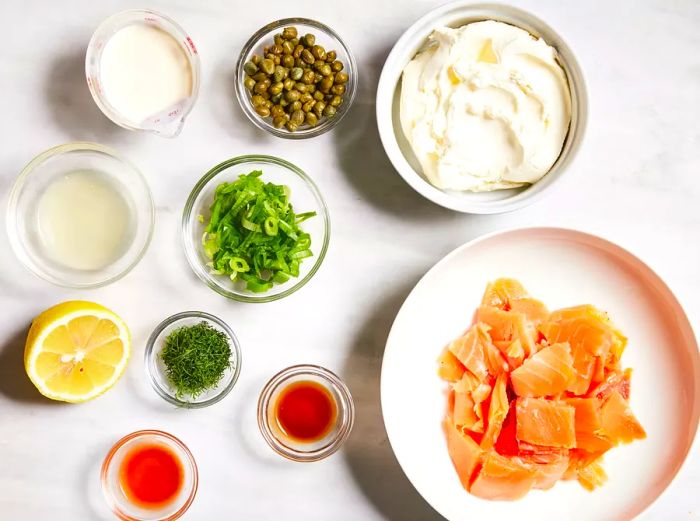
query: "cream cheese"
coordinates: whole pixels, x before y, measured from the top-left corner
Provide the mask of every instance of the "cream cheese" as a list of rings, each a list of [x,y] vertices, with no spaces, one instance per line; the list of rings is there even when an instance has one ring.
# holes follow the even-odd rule
[[[400,118],[402,129],[428,180],[439,189],[464,191],[486,191],[516,187],[536,182],[547,173],[560,154],[571,121],[571,97],[565,72],[557,61],[555,48],[521,29],[502,22],[484,21],[469,24],[456,29],[440,28],[431,33],[429,47],[417,56],[404,68],[400,104]]]

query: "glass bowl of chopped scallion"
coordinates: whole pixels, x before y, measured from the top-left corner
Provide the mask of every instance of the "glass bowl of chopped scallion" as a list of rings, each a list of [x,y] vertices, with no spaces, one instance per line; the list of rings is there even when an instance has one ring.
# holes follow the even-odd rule
[[[228,298],[244,302],[268,302],[288,296],[306,284],[318,270],[326,254],[330,235],[330,224],[327,207],[318,189],[309,176],[296,166],[280,158],[260,155],[250,155],[233,158],[214,167],[196,184],[185,205],[182,222],[183,243],[188,262],[197,276],[214,291]]]
[[[146,372],[153,388],[159,396],[174,405],[187,408],[202,408],[213,404],[224,398],[235,385],[241,370],[241,352],[239,343],[233,331],[224,321],[210,314],[199,311],[187,311],[168,317],[155,328],[148,341],[145,352],[145,364]]]

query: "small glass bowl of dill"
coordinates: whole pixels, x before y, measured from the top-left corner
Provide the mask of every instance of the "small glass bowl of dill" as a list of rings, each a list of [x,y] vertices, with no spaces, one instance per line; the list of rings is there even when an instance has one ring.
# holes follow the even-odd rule
[[[203,408],[218,402],[226,396],[234,386],[239,376],[241,367],[241,349],[235,334],[227,324],[216,316],[200,311],[186,311],[168,317],[155,328],[147,343],[145,353],[145,367],[148,378],[155,392],[170,404],[185,408]]]

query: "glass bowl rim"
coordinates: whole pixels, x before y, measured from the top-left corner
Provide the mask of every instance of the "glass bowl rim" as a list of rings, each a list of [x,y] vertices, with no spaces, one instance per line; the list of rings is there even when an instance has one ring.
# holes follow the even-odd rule
[[[227,323],[221,319],[207,312],[191,310],[177,313],[166,318],[155,327],[148,339],[144,353],[144,365],[146,373],[152,387],[161,398],[168,402],[181,408],[192,409],[205,408],[220,401],[231,392],[240,375],[242,362],[242,351],[236,335]],[[212,323],[221,328],[231,341],[231,358],[237,361],[232,373],[231,381],[220,389],[215,395],[208,399],[200,402],[190,402],[178,399],[158,384],[150,366],[151,360],[155,355],[155,345],[156,341],[166,328],[182,320],[191,318],[201,319]]]
[[[114,282],[125,276],[141,261],[149,247],[153,234],[155,222],[155,207],[151,190],[144,175],[134,164],[112,148],[95,142],[85,141],[72,141],[48,148],[37,155],[24,166],[13,183],[9,193],[6,214],[6,228],[11,248],[22,265],[34,275],[57,286],[75,289],[94,288],[105,286]],[[28,180],[38,167],[48,160],[72,152],[86,152],[84,151],[100,153],[110,157],[130,169],[141,182],[144,194],[148,202],[149,223],[147,235],[141,248],[130,263],[122,270],[109,277],[101,279],[95,282],[79,283],[74,283],[52,277],[28,258],[26,249],[21,243],[18,236],[17,202]]]
[[[301,17],[290,17],[271,22],[258,29],[246,42],[241,50],[236,64],[235,75],[235,90],[237,99],[241,108],[248,119],[259,128],[281,138],[295,140],[316,137],[336,127],[349,111],[356,97],[358,84],[358,67],[354,56],[350,49],[337,32],[323,23],[312,19]],[[264,36],[277,29],[293,24],[301,24],[310,26],[323,32],[338,43],[348,57],[348,64],[346,64],[349,75],[348,87],[340,109],[333,118],[328,118],[323,122],[312,128],[295,132],[291,132],[284,129],[277,129],[254,112],[249,102],[247,94],[241,80],[241,74],[247,57]]]
[[[178,32],[178,36],[191,44],[194,49],[196,48],[188,32],[175,20],[162,12],[147,8],[131,8],[116,12],[105,18],[96,26],[86,47],[85,60],[85,71],[86,81],[93,100],[105,117],[117,125],[131,131],[159,134],[157,132],[137,126],[109,107],[103,102],[97,89],[89,79],[90,60],[97,51],[95,41],[99,32],[107,25],[124,17],[143,15],[155,17],[166,23]],[[192,68],[192,91],[190,95],[191,102],[187,105],[180,118],[183,122],[189,115],[198,100],[201,81],[201,62],[198,51],[186,53]],[[176,39],[183,48],[182,41]],[[178,136],[179,132],[174,137]]]
[[[257,408],[257,418],[259,430],[267,443],[274,452],[288,459],[298,462],[313,462],[321,460],[333,454],[340,449],[349,436],[354,425],[355,415],[355,407],[353,398],[349,389],[342,379],[333,372],[321,366],[312,364],[298,364],[283,369],[270,378],[260,393]],[[329,444],[312,451],[298,451],[281,443],[273,434],[268,423],[267,410],[271,405],[270,400],[274,391],[290,378],[305,375],[317,377],[328,382],[344,403],[347,419],[341,423],[337,434]]]
[[[183,245],[188,262],[190,266],[200,280],[217,293],[227,298],[240,302],[259,303],[276,301],[292,294],[305,285],[319,270],[327,252],[330,239],[331,227],[328,208],[320,191],[312,178],[297,166],[285,160],[278,157],[267,155],[252,154],[238,156],[224,161],[211,168],[195,185],[187,199],[183,212],[181,227]],[[188,228],[194,216],[194,203],[201,192],[217,175],[231,167],[254,162],[273,164],[284,168],[287,172],[297,175],[306,185],[313,195],[321,211],[325,231],[322,245],[313,265],[308,273],[285,290],[273,295],[262,293],[258,295],[246,295],[225,289],[213,282],[213,278],[204,272],[198,259],[194,257],[196,250],[188,236]]]
[[[108,472],[113,459],[116,454],[124,445],[130,441],[138,438],[150,436],[166,440],[167,443],[176,445],[186,456],[188,462],[192,470],[192,485],[187,499],[177,511],[170,515],[160,519],[159,521],[173,521],[181,517],[188,510],[195,498],[198,488],[199,481],[198,468],[193,455],[187,446],[178,438],[173,435],[161,430],[155,429],[143,429],[128,434],[119,439],[110,449],[104,459],[101,467],[100,476],[103,494],[112,512],[123,521],[140,521],[124,513],[117,505],[109,489],[108,482]]]

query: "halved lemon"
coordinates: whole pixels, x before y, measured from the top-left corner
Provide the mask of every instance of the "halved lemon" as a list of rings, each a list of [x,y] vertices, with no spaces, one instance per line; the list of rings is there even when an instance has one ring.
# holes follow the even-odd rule
[[[130,353],[130,333],[122,319],[112,311],[96,303],[84,301],[68,301],[48,309],[35,318],[29,331],[25,347],[24,361],[27,374],[40,393],[51,399],[69,402],[83,402],[97,397],[112,387],[124,372]]]

